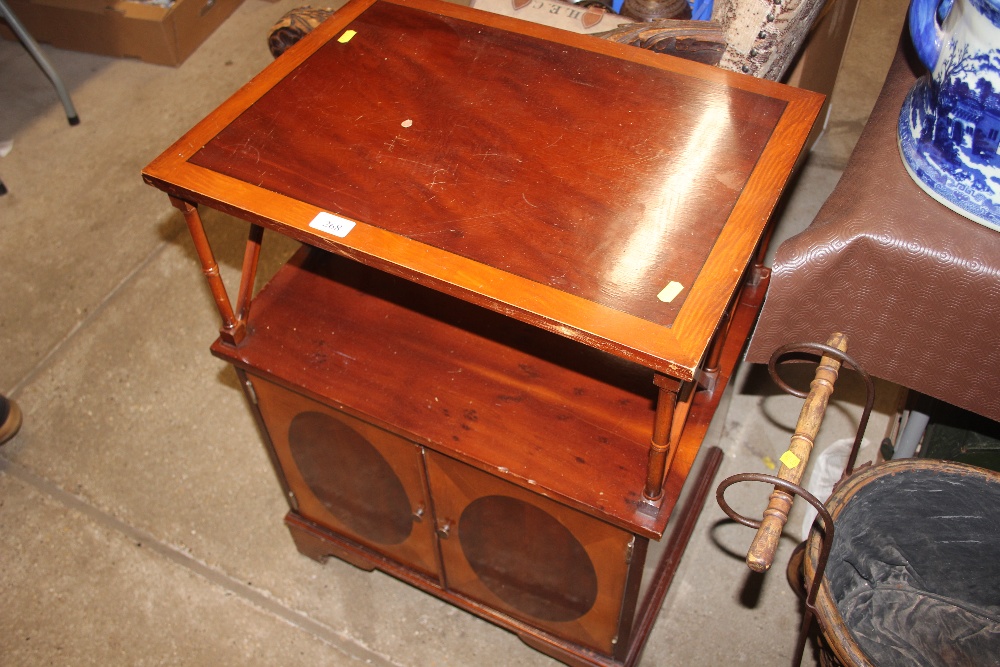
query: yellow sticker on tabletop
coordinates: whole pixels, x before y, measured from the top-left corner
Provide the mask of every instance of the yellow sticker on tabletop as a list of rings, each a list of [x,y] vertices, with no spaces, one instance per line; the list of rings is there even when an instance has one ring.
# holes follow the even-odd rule
[[[661,301],[668,303],[670,302],[684,290],[683,285],[676,281],[671,281],[665,288],[658,293],[657,298]]]
[[[355,30],[346,30],[340,37],[338,40],[339,43],[347,43],[357,34]]]
[[[792,451],[788,450],[789,451],[784,452],[779,459],[787,468],[792,469],[796,468],[801,461]]]

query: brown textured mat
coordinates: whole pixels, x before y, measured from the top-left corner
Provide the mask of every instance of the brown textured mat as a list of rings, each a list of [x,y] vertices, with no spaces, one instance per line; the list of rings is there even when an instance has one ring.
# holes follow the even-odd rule
[[[839,183],[808,229],[783,243],[777,250],[769,291],[746,358],[750,362],[765,363],[772,352],[786,342],[824,342],[832,331],[843,331],[849,335],[849,353],[873,375],[938,398],[996,420],[1000,420],[1000,392],[994,388],[1000,373],[1000,351],[997,344],[1000,314],[1000,234],[956,214],[930,198],[910,179],[902,164],[896,144],[896,123],[903,98],[921,71],[908,56],[908,39],[904,37],[869,121]]]

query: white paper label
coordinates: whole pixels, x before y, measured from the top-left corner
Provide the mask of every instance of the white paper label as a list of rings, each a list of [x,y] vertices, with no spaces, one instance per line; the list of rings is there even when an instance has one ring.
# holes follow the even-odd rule
[[[319,212],[309,224],[309,227],[319,230],[331,235],[343,238],[356,226],[355,222],[335,215],[327,212]]]

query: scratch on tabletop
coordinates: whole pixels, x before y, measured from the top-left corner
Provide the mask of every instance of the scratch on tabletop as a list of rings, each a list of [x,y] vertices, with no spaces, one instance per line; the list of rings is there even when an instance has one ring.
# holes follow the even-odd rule
[[[492,157],[504,157],[515,160],[520,163],[524,161],[522,159],[511,155],[505,156],[501,153],[493,152],[492,149],[487,149],[486,152],[474,154],[473,153],[472,157],[480,157],[482,158],[481,162],[485,162],[487,158]]]
[[[423,232],[408,235],[407,237],[415,240],[419,238],[438,234],[455,233],[461,233],[470,229],[468,225],[461,223],[467,223],[470,221],[476,221],[487,222],[486,219],[493,218],[509,214],[512,211],[498,211],[500,212],[490,213],[467,217],[449,221],[454,226]]]
[[[434,165],[424,163],[414,160],[398,157],[393,155],[385,156],[390,157],[401,161],[408,162],[419,165],[425,167],[429,169],[434,169]],[[379,153],[378,157],[382,157],[383,153]]]
[[[431,188],[436,185],[445,185],[447,181],[439,180],[437,174],[443,172],[454,177],[458,167],[456,163],[451,169],[441,168],[435,169],[432,173],[432,182],[427,184],[426,187]]]
[[[635,160],[624,166],[614,166],[608,167],[614,171],[620,171],[625,169],[629,169],[638,165],[651,162],[659,159],[664,155],[665,151],[659,149],[656,153]]]
[[[444,228],[446,229],[441,229],[418,233],[409,234],[406,236],[412,240],[438,234],[448,234],[446,233],[456,234],[461,232],[461,230],[457,228]]]
[[[407,140],[400,136],[396,134],[390,142],[384,144],[387,148],[389,152],[393,152],[394,149],[397,142],[398,141],[403,143],[407,143]]]
[[[257,147],[249,145],[249,138],[242,148],[241,153],[245,154],[249,154],[252,149],[255,156],[255,162],[259,164],[261,159],[260,151]]]

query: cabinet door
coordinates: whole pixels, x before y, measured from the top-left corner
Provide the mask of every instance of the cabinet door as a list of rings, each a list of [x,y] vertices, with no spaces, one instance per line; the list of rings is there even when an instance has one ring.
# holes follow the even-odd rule
[[[613,651],[625,593],[632,534],[447,457],[427,451],[427,465],[440,543],[446,588],[526,621],[552,634],[610,655]]]
[[[438,576],[434,546],[433,526],[427,508],[421,450],[415,444],[370,424],[257,377],[251,377],[259,409],[300,515],[393,559],[434,577]]]

